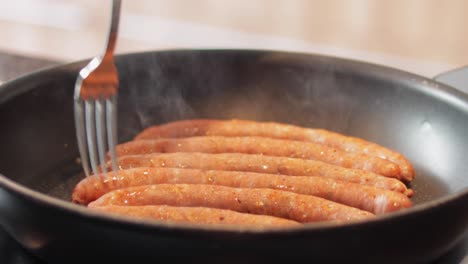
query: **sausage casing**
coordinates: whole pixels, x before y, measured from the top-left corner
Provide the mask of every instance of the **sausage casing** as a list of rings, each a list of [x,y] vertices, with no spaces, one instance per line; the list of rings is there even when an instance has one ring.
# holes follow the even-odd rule
[[[72,196],[73,201],[85,205],[97,199],[106,193],[117,189],[137,186],[159,184],[176,184],[180,183],[191,184],[202,184],[219,185],[242,188],[266,188],[290,191],[296,193],[320,197],[377,214],[386,213],[411,207],[411,200],[403,194],[378,188],[321,177],[275,175],[247,172],[167,168],[137,168],[86,177],[76,187]]]
[[[312,142],[329,146],[349,152],[361,153],[389,160],[399,165],[401,170],[402,180],[409,182],[414,179],[414,170],[411,164],[402,154],[379,145],[356,137],[352,137],[322,129],[305,128],[293,125],[271,122],[259,122],[247,120],[219,120],[196,119],[192,120],[185,120],[172,122],[147,128],[135,137],[136,140],[145,139],[184,137],[201,136],[255,136],[294,140]]]
[[[127,169],[141,167],[193,168],[195,169],[237,171],[265,173],[270,174],[278,174],[296,176],[318,176],[331,178],[360,184],[373,186],[403,193],[409,196],[412,196],[412,190],[406,188],[406,186],[399,180],[378,175],[374,173],[361,170],[345,168],[318,161],[290,158],[269,156],[250,154],[230,153],[218,154],[196,153],[179,153],[150,154],[144,155],[131,155],[118,158],[117,162],[120,169]]]
[[[258,154],[273,156],[307,159],[317,160],[343,167],[358,169],[369,171],[385,176],[401,179],[400,167],[396,164],[390,161],[376,157],[360,153],[351,153],[324,145],[314,143],[261,137],[233,137],[211,136],[199,136],[201,137],[177,138],[162,138],[151,140],[142,140],[132,141],[118,145],[116,148],[117,156],[157,153],[190,152],[215,153],[235,153]]]
[[[297,194],[292,192],[268,189],[248,188],[237,188],[215,185],[193,184],[159,184],[125,188],[113,191],[106,194],[88,205],[90,207],[113,205],[135,206],[146,205],[195,206],[233,210],[239,212],[274,216],[294,220],[300,222],[335,221],[355,221],[373,218],[374,214],[314,196]]]
[[[152,205],[148,206],[112,206],[94,207],[93,209],[113,214],[129,216],[138,219],[147,219],[158,220],[181,223],[202,224],[215,224],[243,226],[256,228],[273,227],[285,227],[300,226],[301,224],[295,221],[266,215],[256,215],[244,213],[241,213],[229,210],[213,208],[197,207],[180,207],[161,205]]]

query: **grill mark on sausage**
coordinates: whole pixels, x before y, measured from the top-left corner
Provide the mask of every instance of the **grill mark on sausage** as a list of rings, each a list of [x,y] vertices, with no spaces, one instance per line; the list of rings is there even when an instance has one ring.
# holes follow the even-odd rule
[[[381,214],[411,207],[411,201],[403,194],[378,188],[341,181],[329,178],[302,176],[288,176],[246,172],[166,168],[135,168],[91,176],[84,179],[76,186],[72,196],[75,203],[86,204],[95,200],[106,193],[117,189],[137,186],[159,184],[208,184],[242,188],[266,188],[284,190],[307,195],[311,195],[323,198],[377,214]]]
[[[113,205],[140,206],[138,205],[158,205],[204,207],[233,210],[239,212],[274,216],[294,220],[300,222],[335,221],[356,221],[370,219],[376,217],[371,213],[324,199],[308,195],[297,194],[292,192],[268,189],[248,188],[237,188],[215,185],[191,184],[159,184],[125,188],[113,191],[106,194],[88,205],[90,207]],[[242,203],[236,201],[241,199]]]
[[[136,140],[161,138],[166,137],[173,138],[182,137],[205,136],[256,136],[303,141],[312,142],[329,146],[348,152],[361,153],[389,160],[399,165],[401,173],[401,180],[408,182],[414,180],[414,170],[411,164],[402,154],[379,145],[356,137],[352,137],[322,129],[305,128],[297,126],[272,122],[258,122],[246,120],[217,120],[195,119],[189,120],[177,121],[147,128],[135,137]]]

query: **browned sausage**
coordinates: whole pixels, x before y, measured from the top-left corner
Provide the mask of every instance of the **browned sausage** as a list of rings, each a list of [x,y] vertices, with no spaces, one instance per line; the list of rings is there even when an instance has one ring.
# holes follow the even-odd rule
[[[302,194],[316,196],[378,214],[390,212],[411,207],[411,200],[403,194],[378,188],[321,177],[275,175],[267,174],[231,171],[224,171],[166,168],[137,168],[91,176],[84,179],[76,186],[72,196],[74,202],[82,204],[88,204],[106,193],[117,189],[136,186],[170,183],[175,184],[179,183],[192,184],[209,184],[245,188],[266,188],[284,190]]]
[[[234,211],[222,209],[201,207],[181,207],[162,205],[149,205],[147,206],[112,206],[94,207],[93,209],[114,214],[128,216],[138,219],[148,219],[158,220],[181,223],[204,224],[217,224],[243,226],[259,228],[270,227],[283,227],[300,226],[301,224],[295,221],[266,215],[256,215],[236,212]]]
[[[341,134],[321,129],[317,129],[305,128],[297,126],[271,122],[259,122],[244,120],[183,120],[147,128],[134,138],[138,140],[143,139],[152,139],[164,137],[218,136],[256,136],[303,141],[307,141],[326,145],[349,152],[361,153],[389,160],[399,165],[401,171],[402,179],[408,182],[414,179],[414,170],[411,164],[402,154],[379,145],[359,138],[346,136]]]
[[[225,153],[236,153],[259,154],[274,156],[319,160],[328,163],[348,168],[360,169],[372,172],[389,177],[401,178],[399,166],[392,162],[380,158],[358,153],[350,153],[323,145],[308,142],[274,139],[262,137],[237,137],[204,136],[200,137],[180,138],[163,138],[152,140],[145,140],[131,141],[117,146],[116,150],[118,156],[154,153],[158,152],[164,153],[181,152]]]
[[[294,220],[300,222],[333,221],[353,221],[369,219],[375,216],[371,213],[324,199],[308,195],[303,195],[285,191],[268,189],[246,188],[237,188],[215,185],[191,184],[159,184],[125,188],[113,191],[106,194],[88,205],[90,207],[113,205],[125,205],[129,206],[142,205],[197,206],[233,210],[239,212],[274,216]]]
[[[134,155],[124,156],[116,159],[120,169],[126,169],[140,167],[157,167],[180,168],[189,168],[211,170],[239,171],[289,175],[294,176],[316,176],[327,177],[350,182],[373,186],[403,193],[412,196],[412,190],[406,188],[404,184],[398,180],[393,178],[389,178],[362,170],[350,169],[337,166],[318,161],[248,154],[231,153],[219,154],[193,153],[185,153],[180,152],[176,153]]]

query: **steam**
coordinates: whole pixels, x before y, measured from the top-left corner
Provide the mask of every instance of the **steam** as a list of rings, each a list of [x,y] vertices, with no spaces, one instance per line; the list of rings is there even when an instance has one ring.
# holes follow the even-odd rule
[[[130,139],[146,127],[179,119],[202,118],[230,119],[234,118],[267,121],[274,121],[327,128],[342,131],[347,129],[356,101],[348,86],[343,86],[342,76],[337,76],[333,67],[324,62],[316,62],[317,69],[301,64],[305,61],[298,56],[296,62],[286,55],[286,60],[274,53],[245,54],[241,52],[225,53],[190,51],[177,51],[179,52],[140,55],[127,60],[119,69],[119,73],[124,76],[121,83],[122,93],[118,104],[123,104],[119,113],[119,127],[124,139]]]
[[[385,212],[389,202],[387,198],[383,195],[376,195],[378,196],[374,199],[375,211],[376,214],[381,214]]]
[[[119,73],[125,77],[120,85],[123,93],[119,99],[119,104],[123,104],[119,109],[119,129],[122,136],[118,135],[125,140],[132,138],[143,129],[149,126],[174,120],[194,117],[195,113],[190,104],[184,99],[183,92],[186,88],[181,85],[180,79],[172,79],[167,77],[171,74],[170,63],[166,63],[165,60],[159,60],[156,56],[148,55],[152,57],[131,61],[119,68]]]
[[[303,123],[320,128],[325,128],[336,131],[346,131],[349,127],[354,107],[357,102],[348,89],[351,82],[347,84],[338,78],[344,78],[337,75],[332,67],[324,71],[320,70],[318,73],[314,73],[303,71],[299,71],[295,69],[287,69],[283,71],[282,75],[287,75],[289,80],[292,80],[292,84],[300,88],[284,94],[290,104],[295,106],[303,117]]]

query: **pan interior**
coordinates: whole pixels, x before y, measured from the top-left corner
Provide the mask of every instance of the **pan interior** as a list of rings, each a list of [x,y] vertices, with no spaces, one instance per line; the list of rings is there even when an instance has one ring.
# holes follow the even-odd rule
[[[145,127],[174,120],[196,118],[228,119],[232,118],[282,122],[309,127],[323,128],[372,141],[401,152],[412,162],[416,170],[416,179],[411,186],[416,193],[412,201],[416,204],[435,199],[449,193],[460,191],[468,186],[468,179],[465,175],[468,165],[463,154],[468,147],[468,138],[463,131],[468,131],[468,112],[429,92],[430,83],[412,75],[370,65],[319,56],[263,51],[170,51],[120,56],[117,61],[120,77],[119,114],[119,142],[129,140]],[[79,163],[74,127],[72,98],[74,82],[82,62],[35,74],[4,85],[0,90],[0,122],[2,126],[0,133],[0,173],[30,188],[69,201],[74,185],[83,177]]]

